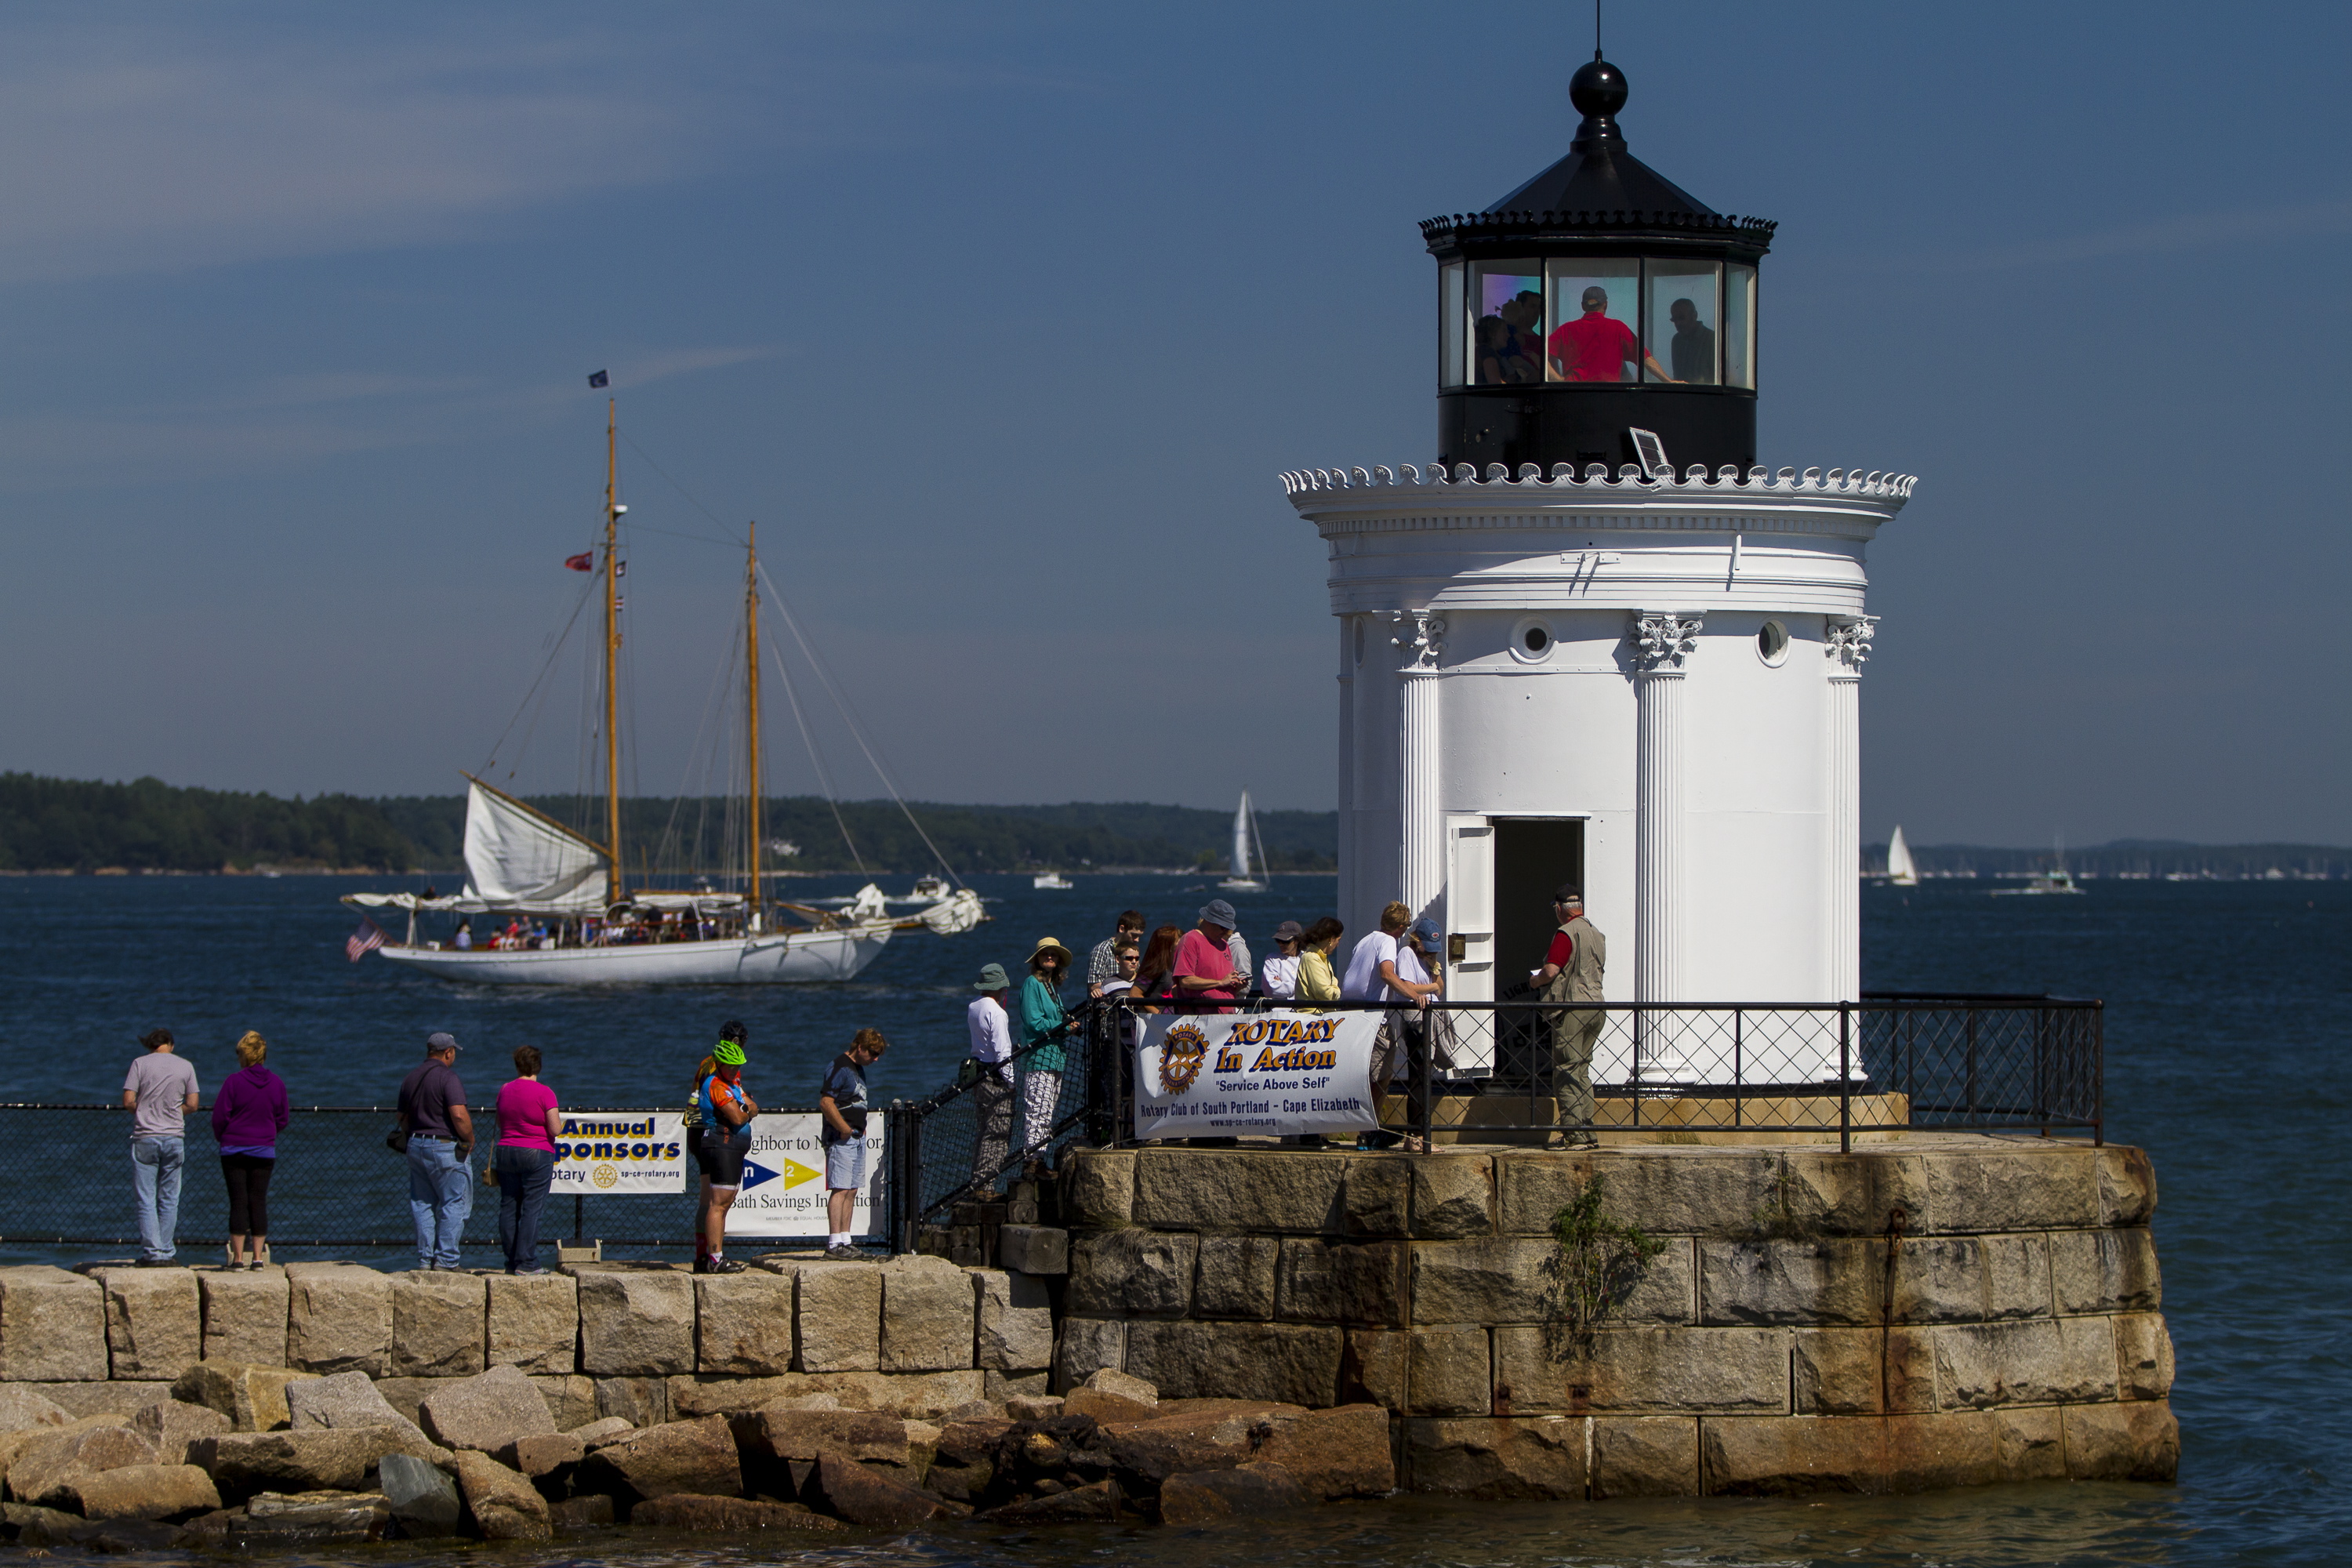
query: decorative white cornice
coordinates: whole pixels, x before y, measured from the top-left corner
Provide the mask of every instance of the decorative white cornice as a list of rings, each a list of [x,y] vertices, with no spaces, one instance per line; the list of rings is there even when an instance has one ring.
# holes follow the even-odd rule
[[[1704,628],[1704,619],[1696,615],[1685,616],[1676,612],[1634,612],[1631,634],[1634,643],[1633,659],[1640,674],[1680,674],[1683,660],[1696,648],[1696,637]]]
[[[1387,467],[1297,470],[1281,476],[1292,505],[1327,535],[1375,531],[1562,528],[1866,535],[1902,509],[1917,480],[1911,476],[1835,468],[1780,469],[1721,468],[1711,476],[1696,464],[1680,479],[1650,480],[1629,464],[1612,476],[1597,463],[1580,475],[1559,463],[1546,476],[1533,464],[1521,465],[1515,478],[1494,463],[1480,479],[1469,465],[1421,467],[1406,463],[1400,471]]]
[[[1823,653],[1832,663],[1832,676],[1858,677],[1863,665],[1870,656],[1877,616],[1832,616],[1827,618],[1827,634]]]
[[[1445,628],[1444,621],[1425,609],[1412,612],[1391,612],[1391,621],[1401,626],[1409,621],[1413,628],[1411,637],[1402,635],[1390,638],[1391,644],[1404,652],[1406,662],[1400,668],[1405,673],[1435,673],[1438,668],[1437,659],[1444,646],[1441,638]]]

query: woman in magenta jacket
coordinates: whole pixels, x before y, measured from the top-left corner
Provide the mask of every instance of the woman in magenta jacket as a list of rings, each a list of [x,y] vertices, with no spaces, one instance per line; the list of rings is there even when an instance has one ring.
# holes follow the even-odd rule
[[[247,1031],[235,1045],[241,1068],[225,1079],[211,1112],[211,1124],[219,1146],[222,1168],[228,1193],[230,1233],[226,1241],[227,1268],[259,1269],[268,1262],[268,1189],[276,1161],[276,1142],[289,1123],[288,1099],[281,1079],[263,1064],[268,1043],[257,1032]]]

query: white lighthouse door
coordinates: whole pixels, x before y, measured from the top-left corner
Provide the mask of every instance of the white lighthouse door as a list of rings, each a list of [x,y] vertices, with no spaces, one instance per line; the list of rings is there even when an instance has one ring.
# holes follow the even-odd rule
[[[1491,1002],[1496,996],[1496,944],[1494,898],[1494,828],[1485,816],[1448,815],[1444,821],[1446,864],[1446,999],[1454,1001]],[[1452,1078],[1484,1078],[1494,1071],[1495,1044],[1491,1014],[1482,1010],[1452,1014],[1454,1046]]]

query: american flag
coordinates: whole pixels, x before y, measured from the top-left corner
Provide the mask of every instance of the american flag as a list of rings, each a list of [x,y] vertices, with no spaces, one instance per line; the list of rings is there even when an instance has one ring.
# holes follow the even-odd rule
[[[347,956],[351,962],[357,963],[369,952],[383,946],[387,940],[384,931],[370,919],[363,917],[358,929],[347,939],[346,949]]]

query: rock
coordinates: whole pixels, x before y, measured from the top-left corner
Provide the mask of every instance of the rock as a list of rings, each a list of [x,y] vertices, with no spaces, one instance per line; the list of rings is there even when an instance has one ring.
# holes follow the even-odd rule
[[[1310,1500],[1289,1472],[1280,1465],[1252,1461],[1229,1469],[1189,1473],[1170,1477],[1159,1489],[1159,1511],[1161,1523],[1178,1527],[1207,1525],[1230,1518],[1276,1517],[1302,1508]]]
[[[585,1457],[586,1446],[580,1438],[560,1433],[522,1436],[499,1449],[495,1456],[501,1463],[535,1481],[576,1466]]]
[[[2137,1401],[2119,1405],[2068,1406],[2063,1412],[2066,1471],[2071,1479],[2171,1483],[2177,1479],[2179,1449],[2179,1426],[2166,1401]]]
[[[70,1539],[68,1532],[84,1523],[78,1516],[57,1510],[11,1502],[0,1506],[0,1518],[14,1542],[21,1548],[47,1548],[68,1543]]]
[[[668,1269],[598,1266],[578,1276],[582,1371],[596,1377],[652,1377],[693,1372],[695,1364],[695,1277]]]
[[[1152,1149],[1137,1152],[1133,1218],[1139,1226],[1200,1226],[1205,1216],[1248,1215],[1253,1228],[1309,1234],[1332,1233],[1341,1230],[1341,1184],[1349,1160],[1275,1152]]]
[[[271,1268],[257,1271],[210,1269],[194,1270],[198,1286],[202,1323],[202,1358],[208,1361],[270,1367],[286,1366],[290,1288],[283,1268]]]
[[[1061,1167],[1062,1209],[1066,1220],[1075,1228],[1112,1230],[1132,1223],[1136,1154],[1132,1150],[1072,1150]]]
[[[736,1531],[770,1529],[811,1531],[838,1531],[846,1528],[840,1521],[811,1512],[805,1506],[735,1498],[674,1494],[636,1503],[629,1517],[632,1525],[707,1531]]]
[[[988,1269],[969,1270],[977,1299],[977,1326],[973,1361],[981,1368],[1011,1372],[1034,1371],[1051,1367],[1055,1341],[1051,1296],[1043,1279],[1030,1274]]]
[[[1555,1416],[1453,1419],[1414,1418],[1404,1423],[1409,1472],[1414,1490],[1486,1500],[1581,1500],[1586,1489],[1584,1420]]]
[[[550,1506],[526,1479],[477,1450],[461,1450],[457,1455],[457,1479],[467,1505],[487,1540],[543,1541],[552,1537]]]
[[[73,1505],[72,1483],[93,1475],[126,1466],[154,1467],[157,1456],[153,1443],[125,1424],[96,1425],[75,1429],[78,1423],[37,1437],[18,1450],[6,1467],[8,1493],[16,1500],[48,1507],[68,1507]]]
[[[1066,1229],[1027,1225],[1005,1225],[999,1229],[998,1259],[1003,1268],[1030,1276],[1061,1276],[1068,1273],[1069,1235]]]
[[[165,1552],[178,1543],[182,1534],[180,1528],[166,1522],[124,1520],[79,1523],[68,1532],[68,1540],[90,1552],[109,1555]]]
[[[451,1448],[494,1452],[526,1436],[555,1434],[557,1426],[538,1390],[524,1374],[511,1366],[499,1366],[475,1376],[449,1381],[425,1397],[420,1405],[421,1425],[430,1438]]]
[[[2113,1320],[2120,1367],[2119,1397],[2128,1400],[2166,1399],[2174,1378],[2174,1351],[2162,1314],[2151,1313],[2121,1314]]]
[[[1703,1323],[1728,1325],[1872,1326],[1881,1321],[1883,1245],[1852,1237],[1814,1241],[1701,1241],[1698,1246]],[[1976,1295],[1981,1300],[1981,1258],[1969,1248],[1977,1265]]]
[[[972,1421],[1003,1420],[1007,1418],[1007,1412],[1003,1403],[982,1399],[971,1402],[943,1415],[940,1418],[942,1426]]]
[[[70,1419],[97,1415],[111,1415],[127,1418],[147,1405],[172,1398],[172,1383],[142,1380],[19,1384],[60,1406]]]
[[[818,1460],[814,1483],[815,1493],[836,1516],[855,1524],[876,1528],[904,1529],[931,1517],[941,1500],[917,1489],[882,1476],[861,1465],[843,1459],[825,1458]]]
[[[744,1490],[737,1447],[726,1416],[714,1415],[656,1427],[593,1449],[582,1468],[582,1484],[588,1489],[624,1492],[642,1499],[677,1493],[739,1497]]]
[[[999,1415],[1005,1401],[1015,1396],[1041,1397],[1050,1394],[1053,1375],[1049,1368],[1028,1373],[1005,1373],[991,1369],[984,1372],[982,1392],[979,1402],[997,1406]],[[955,1412],[950,1411],[944,1414],[953,1415]]]
[[[757,1269],[737,1275],[696,1277],[693,1281],[697,1308],[697,1364],[702,1373],[767,1376],[791,1372],[794,1355],[794,1279]]]
[[[407,1452],[430,1462],[439,1451],[419,1444],[411,1428],[386,1426],[235,1434],[195,1440],[189,1447],[189,1461],[207,1470],[226,1499],[241,1499],[266,1491],[292,1492],[357,1489],[386,1454]]]
[[[550,1504],[551,1525],[556,1531],[574,1531],[614,1525],[617,1517],[613,1497],[600,1494],[574,1496]]]
[[[201,1438],[223,1435],[233,1429],[229,1419],[216,1411],[202,1405],[173,1400],[152,1403],[132,1415],[131,1425],[155,1447],[157,1464],[177,1465],[185,1463],[188,1445]]]
[[[1257,1447],[1271,1436],[1276,1416],[1305,1415],[1302,1407],[1247,1400],[1169,1401],[1149,1419],[1114,1424],[1102,1428],[1097,1445],[1120,1472],[1149,1489],[1177,1474],[1229,1468],[1257,1457]]]
[[[881,1271],[869,1264],[767,1261],[761,1267],[794,1277],[797,1293],[795,1370],[812,1373],[880,1370],[881,1363],[881,1309],[883,1283]]]
[[[355,1543],[380,1540],[393,1517],[387,1500],[380,1493],[353,1490],[319,1490],[294,1494],[264,1493],[255,1496],[239,1514],[228,1520],[225,1544],[237,1548],[282,1548],[298,1545]]]
[[[2002,1479],[1998,1418],[1986,1412],[1875,1416],[1786,1416],[1742,1419],[1706,1419],[1699,1423],[1701,1483],[1708,1495],[1790,1496],[1824,1492],[1900,1493],[1986,1483]]]
[[[595,1381],[583,1375],[531,1373],[529,1378],[541,1395],[560,1429],[569,1429],[599,1418]]]
[[[1799,1415],[1864,1415],[1931,1412],[1937,1406],[1934,1341],[1931,1331],[1922,1328],[1797,1330],[1793,1336],[1793,1409]]]
[[[1916,1229],[1973,1234],[2037,1230],[2063,1231],[2096,1227],[2101,1213],[2099,1152],[2090,1148],[2011,1146],[2008,1151],[1930,1152],[1920,1156],[1927,1173],[1926,1205],[1909,1208]]]
[[[1699,1492],[1698,1430],[1701,1419],[1685,1416],[1638,1416],[1595,1419],[1592,1424],[1591,1471],[1588,1494],[1595,1499],[1633,1497],[1695,1496]]]
[[[566,1435],[581,1440],[584,1448],[593,1448],[638,1429],[624,1417],[604,1417],[572,1429]]]
[[[1495,1228],[1494,1161],[1487,1156],[1429,1155],[1408,1160],[1414,1182],[1412,1224],[1414,1236],[1425,1239],[1451,1239],[1490,1234]]]
[[[1011,1421],[991,1418],[950,1423],[940,1429],[933,1446],[933,1458],[925,1478],[925,1488],[949,1500],[973,1504],[984,1496],[993,1480],[999,1446],[1004,1435],[1013,1428]]]
[[[992,1510],[979,1517],[1001,1525],[1016,1526],[1075,1523],[1108,1523],[1116,1521],[1122,1497],[1114,1480],[1107,1479],[1050,1494],[1038,1495]]]
[[[1122,1320],[1065,1317],[1059,1328],[1053,1386],[1066,1390],[1082,1384],[1087,1377],[1104,1367],[1125,1368],[1127,1325]]]
[[[363,1373],[353,1372],[297,1381],[285,1385],[291,1430],[327,1429],[386,1426],[403,1428],[414,1436],[415,1447],[421,1452],[428,1442],[421,1428],[395,1409]]]
[[[233,1430],[243,1432],[275,1430],[289,1426],[291,1417],[286,1389],[292,1382],[317,1377],[315,1373],[291,1371],[284,1367],[205,1361],[185,1371],[171,1386],[174,1400],[204,1405],[229,1417]]]
[[[1986,1408],[2009,1404],[2040,1405],[2114,1400],[2118,1363],[2112,1321],[2104,1317],[1948,1326],[1933,1331],[1937,1386],[1944,1409]]]
[[[1015,1421],[1040,1422],[1050,1420],[1062,1415],[1065,1408],[1065,1397],[1057,1395],[1018,1396],[1007,1402],[1006,1412],[1009,1418]]]
[[[657,1378],[604,1378],[594,1380],[594,1408],[598,1417],[624,1417],[638,1427],[662,1425],[679,1413],[672,1408],[667,1383]]]
[[[2098,1184],[2100,1195],[2100,1225],[2107,1226],[2146,1226],[2151,1219],[2157,1200],[2157,1187],[2151,1163],[2143,1149],[2109,1144],[2098,1150]]]
[[[974,1364],[975,1286],[964,1269],[937,1258],[911,1254],[892,1258],[881,1268],[883,1296],[879,1354],[881,1370],[888,1373],[967,1369]]]
[[[130,1427],[128,1417],[106,1414],[97,1415],[75,1418],[57,1426],[37,1426],[0,1436],[0,1478],[5,1478],[13,1468],[17,1459],[29,1449],[56,1436],[89,1431],[103,1427]]]
[[[1977,1237],[1982,1254],[1985,1289],[1981,1310],[1971,1316],[1992,1320],[2049,1316],[2053,1308],[2053,1287],[2048,1238],[2041,1234]],[[1898,1299],[1897,1314],[1911,1322],[1931,1321],[1907,1309],[1908,1303]],[[1910,1247],[1905,1247],[1898,1258],[1898,1297],[1906,1273]],[[1968,1321],[1956,1314],[1937,1321]]]
[[[122,1519],[152,1520],[180,1518],[220,1508],[222,1502],[210,1477],[199,1468],[184,1464],[131,1464],[67,1481],[65,1489],[76,1510],[92,1521]]]
[[[1343,1394],[1353,1402],[1369,1401],[1399,1413],[1435,1415],[1476,1415],[1493,1413],[1493,1393],[1488,1332],[1474,1326],[1400,1331],[1350,1329],[1342,1373]]]
[[[895,1374],[866,1372],[786,1375],[763,1379],[668,1380],[672,1417],[682,1419],[710,1414],[731,1414],[758,1409],[780,1398],[814,1394],[831,1394],[841,1407],[887,1413],[908,1419],[934,1420],[983,1395],[985,1373],[972,1368],[931,1373]],[[879,1272],[867,1265],[868,1275]]]
[[[1077,1236],[1071,1261],[1066,1306],[1071,1314],[1112,1317],[1181,1317],[1190,1309],[1200,1242],[1198,1236],[1130,1228]]]
[[[43,1264],[0,1267],[0,1380],[14,1382],[104,1381],[110,1374],[105,1305],[98,1281]]]
[[[296,1369],[321,1373],[358,1371],[377,1378],[388,1373],[393,1331],[393,1289],[391,1278],[372,1268],[347,1263],[299,1263],[286,1265],[289,1299],[287,1337],[287,1362]]]
[[[202,1358],[202,1322],[196,1278],[189,1269],[108,1267],[89,1270],[102,1289],[112,1378],[121,1379],[169,1380],[175,1377]]]
[[[799,1410],[783,1407],[783,1401],[761,1410],[745,1429],[745,1447],[763,1457],[778,1460],[812,1462],[827,1458],[854,1463],[878,1462],[902,1468],[910,1467],[908,1423],[893,1416],[866,1412]]]
[[[1123,1399],[1150,1410],[1158,1405],[1160,1396],[1157,1387],[1149,1381],[1117,1369],[1102,1368],[1088,1376],[1085,1384],[1088,1390]]]
[[[1198,1317],[1265,1321],[1275,1316],[1277,1268],[1282,1242],[1278,1237],[1228,1235],[1204,1235],[1200,1240],[1192,1310]]]
[[[391,1373],[402,1376],[461,1377],[479,1374],[486,1368],[487,1289],[483,1276],[447,1270],[416,1270],[391,1275],[392,1316]]]
[[[1125,1370],[1150,1380],[1165,1397],[1233,1397],[1320,1406],[1335,1403],[1344,1337],[1339,1328],[1284,1324],[1145,1321],[1128,1325]]]
[[[1760,1328],[1602,1328],[1579,1342],[1549,1327],[1519,1326],[1494,1330],[1495,1409],[1517,1412],[1720,1413],[1761,1414],[1790,1409],[1790,1331]]]
[[[0,1434],[18,1432],[37,1427],[63,1426],[72,1418],[61,1405],[35,1390],[19,1385],[0,1384]]]
[[[2056,1310],[2067,1314],[2157,1310],[2161,1305],[2160,1277],[2152,1238],[2146,1227],[2061,1233],[2049,1238]]]
[[[1272,1433],[1255,1446],[1255,1457],[1266,1463],[1281,1465],[1307,1494],[1328,1500],[1349,1497],[1380,1497],[1396,1489],[1396,1479],[1387,1413],[1376,1405],[1358,1405],[1272,1417]]]
[[[486,1352],[488,1365],[513,1365],[531,1374],[571,1374],[578,1370],[579,1314],[577,1280],[568,1274],[551,1273],[536,1276],[488,1276]]]
[[[459,1533],[465,1510],[455,1480],[438,1467],[409,1454],[394,1453],[383,1456],[379,1462],[380,1487],[391,1514],[407,1538],[421,1539],[452,1536]]]
[[[1089,1416],[1104,1424],[1147,1418],[1154,1408],[1118,1395],[1082,1385],[1074,1389],[1060,1401],[1062,1414]]]

